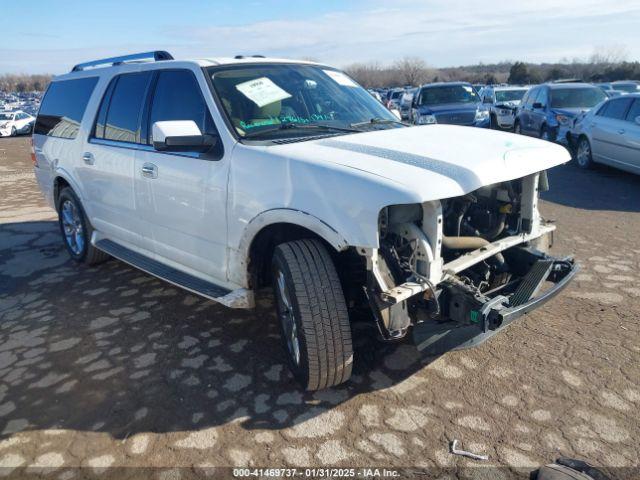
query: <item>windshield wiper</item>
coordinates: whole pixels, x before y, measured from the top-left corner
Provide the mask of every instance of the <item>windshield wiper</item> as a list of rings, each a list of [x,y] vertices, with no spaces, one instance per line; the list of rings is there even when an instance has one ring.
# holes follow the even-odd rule
[[[244,138],[248,138],[258,136],[264,134],[283,130],[306,129],[311,129],[331,131],[355,133],[361,131],[354,128],[340,127],[322,124],[302,124],[289,122],[287,123],[283,123],[276,125],[272,128],[267,128],[253,132],[247,132]]]
[[[358,127],[371,125],[382,124],[395,124],[405,126],[410,126],[402,121],[387,119],[383,119],[378,117],[374,117],[367,121],[352,123],[351,122],[350,127]]]

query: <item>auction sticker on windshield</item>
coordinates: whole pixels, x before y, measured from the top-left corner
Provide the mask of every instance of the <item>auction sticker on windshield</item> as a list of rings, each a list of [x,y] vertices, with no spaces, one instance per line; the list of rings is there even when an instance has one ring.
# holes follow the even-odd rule
[[[239,91],[261,108],[272,103],[291,97],[292,96],[273,82],[273,81],[266,77],[259,78],[236,85],[236,89]]]
[[[340,85],[352,87],[357,87],[358,85],[345,74],[341,72],[332,70],[323,70],[323,72]]]

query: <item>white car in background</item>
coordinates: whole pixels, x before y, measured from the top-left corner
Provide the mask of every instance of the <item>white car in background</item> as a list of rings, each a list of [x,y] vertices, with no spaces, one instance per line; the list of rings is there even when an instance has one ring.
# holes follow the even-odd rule
[[[510,130],[514,127],[515,111],[523,97],[530,87],[526,86],[492,86],[483,88],[481,93],[482,103],[490,107],[490,127],[494,129],[506,129]]]
[[[0,137],[11,136],[15,136],[19,134],[28,134],[32,132],[34,122],[36,118],[22,111],[16,111],[14,112],[0,112]]]

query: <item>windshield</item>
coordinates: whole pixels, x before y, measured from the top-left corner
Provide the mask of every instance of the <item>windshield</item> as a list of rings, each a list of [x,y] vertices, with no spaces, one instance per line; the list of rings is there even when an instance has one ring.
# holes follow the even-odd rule
[[[496,98],[496,102],[503,102],[520,101],[526,92],[526,89],[519,89],[517,90],[499,90],[495,92]]]
[[[469,85],[446,85],[448,86],[429,87],[422,90],[419,101],[419,105],[435,105],[457,103],[477,103],[479,100],[475,90]]]
[[[638,92],[639,89],[637,84],[632,83],[628,83],[630,84],[615,84],[615,89],[621,91],[623,91],[629,93],[633,93]]]
[[[4,113],[0,113],[0,121],[12,120],[13,116],[12,114]]]
[[[256,138],[265,137],[298,137],[302,134],[313,135],[319,133],[312,127],[352,130],[351,125],[358,123],[369,124],[373,118],[387,123],[370,123],[378,128],[388,128],[396,126],[397,118],[347,75],[339,71],[320,66],[295,64],[235,65],[224,67],[213,67],[209,69],[214,88],[230,121],[240,136]],[[277,125],[289,127],[277,129]]]
[[[560,88],[551,90],[551,102],[550,104],[552,108],[590,108],[594,106],[607,98],[603,91],[596,87],[591,88]]]

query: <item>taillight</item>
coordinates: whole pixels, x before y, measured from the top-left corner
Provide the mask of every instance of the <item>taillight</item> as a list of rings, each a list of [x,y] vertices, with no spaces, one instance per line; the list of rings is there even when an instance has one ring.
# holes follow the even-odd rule
[[[31,144],[31,158],[34,165],[35,166],[37,166],[37,162],[36,158],[34,145],[33,140],[33,136],[30,140]]]

